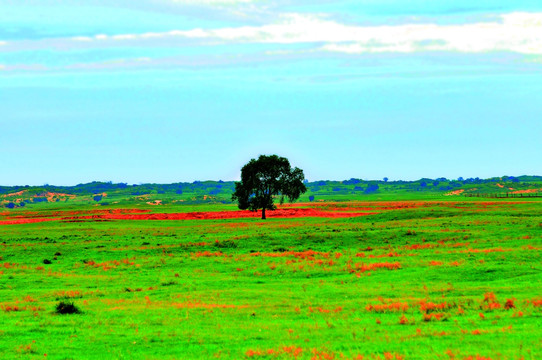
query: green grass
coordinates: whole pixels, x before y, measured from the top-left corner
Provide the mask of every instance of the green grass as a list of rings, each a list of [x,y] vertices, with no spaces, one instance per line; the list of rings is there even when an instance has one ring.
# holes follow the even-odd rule
[[[0,359],[247,359],[355,359],[358,355],[370,359],[540,359],[542,306],[537,306],[542,298],[542,207],[540,201],[490,201],[454,197],[421,202],[393,203],[385,202],[325,204],[326,209],[352,207],[372,208],[374,215],[349,218],[298,218],[262,220],[250,219],[162,221],[47,222],[0,226]],[[215,204],[174,205],[157,207],[137,205],[158,212],[234,210],[234,206]],[[35,208],[17,209],[2,213],[0,220],[25,212],[45,213],[63,209],[64,204],[37,204]],[[82,313],[58,314],[55,307],[61,302],[73,303]],[[69,210],[95,210],[95,206],[71,206]],[[505,310],[509,298],[515,307]],[[434,310],[428,303],[439,304]]]

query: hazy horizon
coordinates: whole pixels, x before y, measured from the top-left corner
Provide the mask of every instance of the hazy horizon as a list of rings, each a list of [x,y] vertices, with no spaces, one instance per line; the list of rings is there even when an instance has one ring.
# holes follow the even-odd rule
[[[194,179],[196,180],[191,180],[168,182],[142,182],[132,183],[124,181],[119,181],[119,182],[108,180],[92,180],[74,184],[57,184],[53,183],[33,184],[0,184],[0,186],[11,187],[21,187],[25,186],[36,187],[46,186],[63,187],[73,187],[79,185],[93,183],[93,182],[104,183],[120,184],[124,183],[130,186],[150,184],[162,184],[164,185],[178,183],[188,183],[212,181],[217,182],[221,181],[226,182],[231,182],[240,181],[240,179]],[[350,178],[338,179],[305,179],[309,182],[327,181],[334,182],[340,182],[355,179],[361,180],[366,182],[377,181],[384,181],[384,179],[374,179],[354,177],[348,177]],[[392,182],[402,181],[409,182],[413,182],[425,179],[435,180],[442,177],[428,178],[430,177],[417,177],[419,178],[407,179],[393,179],[389,178],[385,181]],[[485,178],[478,177],[481,180],[506,177],[517,178],[524,176],[530,176],[537,177],[542,175],[531,175],[523,174],[521,175],[507,175],[493,176]],[[478,178],[475,176],[460,177],[465,180],[468,179],[473,179]],[[459,178],[445,178],[450,181],[457,181]]]

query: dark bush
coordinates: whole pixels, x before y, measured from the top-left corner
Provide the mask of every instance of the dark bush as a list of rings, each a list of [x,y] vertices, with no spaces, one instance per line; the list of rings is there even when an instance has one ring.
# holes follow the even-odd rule
[[[64,301],[60,301],[56,306],[55,311],[58,314],[80,314],[81,312],[73,302]]]
[[[309,196],[309,201],[312,202],[313,202],[315,198],[314,195],[310,195],[312,196]]]
[[[52,262],[50,260],[46,259],[44,259],[43,262],[43,264],[52,264]]]

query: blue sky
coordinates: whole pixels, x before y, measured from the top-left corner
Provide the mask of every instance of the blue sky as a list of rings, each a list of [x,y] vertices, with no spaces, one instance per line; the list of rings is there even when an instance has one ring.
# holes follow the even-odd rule
[[[96,180],[133,183],[239,179],[240,166],[258,155],[275,153],[289,158],[292,164],[303,169],[308,180],[362,178],[418,179],[424,177],[485,177],[541,173],[542,163],[542,6],[539,1],[435,1],[363,0],[349,1],[164,0],[0,1],[0,141],[2,149],[0,185],[74,184]]]

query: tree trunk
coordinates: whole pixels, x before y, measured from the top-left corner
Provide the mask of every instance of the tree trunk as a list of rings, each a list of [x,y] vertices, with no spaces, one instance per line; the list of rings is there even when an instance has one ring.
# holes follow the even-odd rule
[[[266,219],[265,211],[265,207],[263,207],[262,210],[262,219]]]

